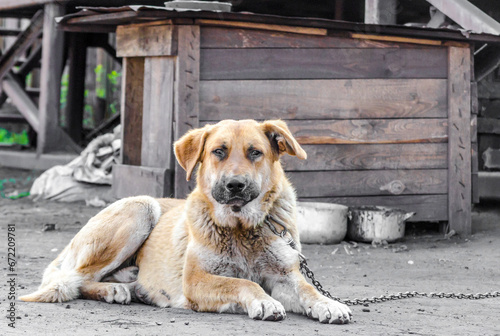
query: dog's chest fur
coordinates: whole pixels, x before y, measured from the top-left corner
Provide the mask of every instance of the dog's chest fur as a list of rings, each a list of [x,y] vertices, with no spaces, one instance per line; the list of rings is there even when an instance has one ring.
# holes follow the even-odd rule
[[[261,284],[268,277],[274,275],[284,275],[291,271],[292,267],[297,259],[297,252],[285,243],[280,237],[276,236],[266,228],[259,226],[251,229],[214,227],[213,237],[217,243],[211,250],[207,248],[204,252],[200,253],[200,260],[203,268],[208,272],[212,274],[224,276],[248,279]]]

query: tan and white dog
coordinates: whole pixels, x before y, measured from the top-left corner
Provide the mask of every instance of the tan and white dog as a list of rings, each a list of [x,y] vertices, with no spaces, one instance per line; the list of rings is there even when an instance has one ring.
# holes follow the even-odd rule
[[[250,318],[276,321],[284,319],[287,311],[304,314],[323,323],[348,323],[351,319],[351,310],[343,304],[326,298],[307,282],[299,270],[300,243],[296,223],[296,195],[280,164],[280,156],[285,153],[306,159],[306,153],[294,138],[285,123],[277,120],[260,123],[252,120],[228,120],[190,131],[175,143],[175,152],[178,162],[186,170],[188,181],[198,163],[197,186],[186,200],[156,199],[146,196],[131,197],[120,200],[107,207],[90,220],[45,271],[41,285],[37,291],[20,299],[24,301],[59,302],[81,298],[128,304],[133,300],[164,307],[179,307],[208,312],[247,312]],[[297,244],[295,249],[263,223],[269,214],[285,224],[288,233]],[[276,230],[281,232],[281,227],[276,224]]]

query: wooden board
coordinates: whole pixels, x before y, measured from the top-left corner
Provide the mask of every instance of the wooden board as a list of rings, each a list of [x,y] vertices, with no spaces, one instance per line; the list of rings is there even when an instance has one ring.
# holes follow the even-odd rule
[[[142,135],[142,146],[141,165],[148,167],[157,167],[166,168],[172,170],[174,162],[173,145],[173,103],[175,60],[173,57],[148,57],[145,59],[144,72],[144,93]]]
[[[247,48],[400,48],[402,44],[358,39],[346,38],[331,36],[319,36],[298,34],[273,31],[255,30],[236,28],[210,27],[201,27],[201,49]]]
[[[174,138],[178,139],[189,130],[198,127],[199,117],[199,90],[200,30],[199,26],[184,25],[178,27],[178,54],[176,66],[176,80],[174,90],[174,109],[175,123]],[[186,173],[176,161],[175,166],[175,174],[174,178],[176,198],[185,198],[194,188],[195,182],[193,177],[190,183],[186,181]]]
[[[454,230],[459,234],[467,236],[471,234],[471,161],[470,110],[471,106],[470,99],[470,50],[466,48],[449,47],[449,89],[448,94],[449,104],[449,151],[448,149],[449,163],[448,177],[449,183],[449,205],[448,209],[449,213],[449,224],[450,230]]]
[[[128,165],[141,165],[142,131],[143,109],[143,99],[144,67],[144,58],[124,58],[123,66],[122,85],[124,89],[122,93],[121,108],[122,140],[121,163]]]
[[[391,144],[387,145],[304,145],[303,148],[307,152],[308,156],[307,160],[300,160],[295,157],[286,155],[281,159],[286,170],[291,171],[347,170],[378,170],[382,169],[386,170],[397,169],[447,169],[447,144],[441,143],[439,144],[399,144],[395,145]]]
[[[375,170],[351,171],[287,172],[287,175],[296,189],[298,197],[334,197],[357,196],[369,196],[402,194],[406,195],[427,194],[446,194],[448,189],[447,176],[447,170],[435,169],[431,170]]]
[[[334,120],[312,121],[308,120],[290,121],[287,124],[297,140],[302,144],[375,144],[428,143],[438,143],[447,142],[448,138],[448,123],[446,119],[361,119],[359,120]]]
[[[407,221],[415,222],[422,221],[444,221],[448,220],[448,215],[447,211],[448,197],[444,193],[443,195],[421,195],[401,196],[353,197],[312,198],[300,198],[299,201],[310,202],[324,202],[341,204],[350,206],[376,205],[397,208],[410,212],[415,212],[416,214]]]
[[[324,28],[314,28],[295,26],[257,23],[238,21],[228,21],[205,19],[196,19],[195,22],[196,25],[215,26],[237,28],[264,30],[276,32],[286,32],[307,35],[312,35],[327,36],[328,30]]]
[[[116,42],[117,56],[120,57],[155,56],[168,56],[175,55],[177,51],[177,43],[173,33],[175,27],[171,25],[148,26],[130,25],[128,26],[118,26],[116,32]]]
[[[428,45],[439,46],[443,45],[443,41],[425,39],[421,39],[405,37],[397,36],[391,36],[377,35],[367,34],[351,33],[350,36],[355,39],[364,39],[376,41],[391,42],[424,45]]]
[[[172,191],[171,178],[172,174],[171,170],[164,168],[157,168],[116,164],[113,167],[113,179],[112,186],[115,197],[120,198],[142,195],[148,195],[154,197],[159,197],[172,196]]]
[[[347,119],[370,118],[447,118],[447,81],[442,79],[365,79],[363,80],[260,80],[202,81],[200,85],[200,120],[215,121],[226,119],[295,119]]]
[[[446,49],[433,48],[389,49],[382,49],[377,49],[204,49],[201,55],[200,76],[202,80],[266,79],[336,79],[375,78],[447,78]]]

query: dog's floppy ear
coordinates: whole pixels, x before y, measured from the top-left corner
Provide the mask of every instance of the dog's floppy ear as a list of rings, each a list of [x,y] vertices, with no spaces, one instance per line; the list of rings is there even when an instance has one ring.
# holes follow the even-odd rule
[[[176,158],[179,163],[186,172],[186,179],[188,182],[191,178],[192,173],[197,164],[200,160],[202,155],[205,143],[211,128],[209,124],[205,127],[191,130],[174,143],[174,149]]]
[[[287,126],[286,123],[280,120],[270,120],[262,123],[263,130],[269,139],[271,143],[273,150],[277,152],[278,156],[286,152],[290,155],[292,155],[304,160],[307,158],[307,154],[297,141],[293,136]]]

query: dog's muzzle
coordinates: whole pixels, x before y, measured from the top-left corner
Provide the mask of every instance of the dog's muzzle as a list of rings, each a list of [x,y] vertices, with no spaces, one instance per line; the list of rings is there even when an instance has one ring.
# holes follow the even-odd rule
[[[241,211],[241,208],[254,199],[258,197],[259,191],[257,184],[253,180],[245,176],[237,175],[229,177],[223,176],[215,185],[212,189],[212,195],[218,203],[230,205],[232,210],[235,212]]]

